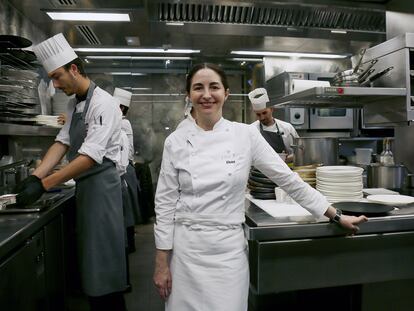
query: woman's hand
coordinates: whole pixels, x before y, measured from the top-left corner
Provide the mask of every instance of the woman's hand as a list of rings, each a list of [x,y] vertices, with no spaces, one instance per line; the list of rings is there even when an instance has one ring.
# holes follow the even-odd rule
[[[343,228],[351,232],[352,235],[356,233],[359,229],[358,224],[363,223],[368,221],[368,219],[366,216],[362,215],[357,217],[355,216],[342,215],[340,220],[339,223]]]
[[[338,224],[345,229],[350,232],[351,235],[355,234],[359,229],[360,228],[356,225],[369,221],[367,217],[363,215],[357,217],[355,216],[341,215],[341,216]],[[330,219],[333,220],[337,212],[335,208],[331,206],[329,206],[324,215]]]
[[[166,250],[157,250],[156,252],[155,265],[155,269],[153,277],[153,280],[158,292],[162,299],[166,300],[171,293],[172,285],[172,279],[169,267],[168,260],[169,255],[170,251]]]

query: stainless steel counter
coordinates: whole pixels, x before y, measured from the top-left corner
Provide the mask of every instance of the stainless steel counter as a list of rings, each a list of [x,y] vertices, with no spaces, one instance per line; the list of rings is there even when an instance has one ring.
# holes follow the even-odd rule
[[[335,224],[326,222],[314,223],[279,223],[271,216],[247,200],[245,230],[249,245],[249,252],[251,291],[256,295],[264,295],[298,290],[392,281],[414,278],[414,270],[412,266],[414,259],[414,206],[407,206],[391,212],[387,216],[370,218],[368,222],[361,225],[358,234],[354,236],[346,236],[346,232]]]
[[[9,252],[29,238],[58,214],[62,212],[63,204],[65,202],[74,196],[75,189],[72,188],[62,190],[60,198],[57,200],[50,206],[40,212],[26,213],[20,213],[0,214],[0,259],[8,254]]]
[[[303,223],[292,222],[286,223],[281,223],[277,221],[271,216],[246,199],[246,219],[245,228],[247,239],[261,241],[309,238],[314,238],[340,236],[345,234],[344,230],[334,224],[327,222]],[[358,235],[378,233],[398,232],[414,230],[414,204],[407,206],[401,207],[397,210],[392,211],[385,216],[370,218],[368,222],[361,225]]]

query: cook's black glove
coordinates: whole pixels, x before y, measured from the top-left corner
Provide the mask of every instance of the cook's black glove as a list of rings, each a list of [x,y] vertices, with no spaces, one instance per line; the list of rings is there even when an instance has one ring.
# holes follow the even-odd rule
[[[46,190],[44,188],[40,178],[34,175],[31,175],[17,185],[15,189],[17,193],[16,200],[16,204],[22,207],[28,205],[32,204],[38,200]]]

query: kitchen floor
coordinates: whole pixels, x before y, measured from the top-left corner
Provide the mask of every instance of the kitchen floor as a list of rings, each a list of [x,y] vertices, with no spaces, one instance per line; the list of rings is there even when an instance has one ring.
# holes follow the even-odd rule
[[[130,282],[132,286],[132,292],[124,294],[128,311],[139,311],[143,310],[148,311],[160,311],[164,310],[164,303],[158,295],[153,284],[152,277],[154,269],[154,263],[155,249],[153,231],[153,224],[147,224],[143,225],[139,225],[135,227],[136,234],[135,239],[136,251],[130,255]],[[75,297],[72,296],[68,302],[67,311],[87,311],[89,310],[87,302],[84,298],[79,296]]]
[[[136,235],[135,237],[136,251],[130,255],[130,275],[132,287],[132,292],[125,295],[128,311],[138,311],[142,310],[155,311],[159,311],[164,310],[164,304],[155,289],[152,279],[154,268],[154,262],[155,250],[153,230],[153,224],[137,225],[136,228]]]

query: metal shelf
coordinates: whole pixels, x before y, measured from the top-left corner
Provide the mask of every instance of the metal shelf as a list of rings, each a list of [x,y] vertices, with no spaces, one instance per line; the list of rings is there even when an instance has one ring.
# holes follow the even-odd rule
[[[362,107],[368,104],[378,104],[389,103],[389,101],[395,98],[404,98],[407,94],[406,88],[387,88],[365,87],[316,87],[278,98],[271,97],[268,106],[278,107],[288,105],[298,107],[332,107],[336,108],[341,107],[353,108]]]
[[[4,123],[0,123],[0,135],[17,136],[56,136],[60,130],[60,128],[51,127],[45,126],[38,126],[18,124]]]

